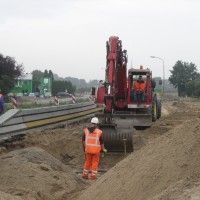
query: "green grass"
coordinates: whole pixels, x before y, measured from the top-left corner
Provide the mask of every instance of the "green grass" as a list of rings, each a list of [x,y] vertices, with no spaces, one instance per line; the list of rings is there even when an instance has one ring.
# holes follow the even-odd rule
[[[38,104],[36,101],[33,102],[25,100],[20,99],[18,102],[17,108],[20,109],[28,109],[35,108],[46,107],[55,106],[54,102],[52,101],[54,100],[50,100],[49,103],[43,104],[45,103],[41,104],[40,104],[38,100]],[[9,111],[7,110],[13,109],[13,104],[11,103],[5,103],[4,110],[4,112]],[[80,103],[89,102],[89,99],[76,98],[76,103]],[[59,103],[59,105],[65,105],[72,104],[72,101],[69,101],[67,102],[63,100],[60,100]]]
[[[32,108],[45,107],[53,106],[54,105],[50,103],[44,104],[38,104],[35,102],[31,103],[21,103],[17,105],[17,108],[20,109],[28,109]],[[5,112],[9,110],[9,109],[13,109],[13,105],[10,103],[6,103],[8,104],[5,104],[4,110]]]

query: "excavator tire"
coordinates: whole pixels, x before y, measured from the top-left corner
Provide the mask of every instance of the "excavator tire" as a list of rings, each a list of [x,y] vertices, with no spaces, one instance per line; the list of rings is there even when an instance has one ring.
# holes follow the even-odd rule
[[[133,150],[133,131],[131,130],[119,131],[115,129],[117,128],[110,126],[112,127],[100,127],[100,128],[103,132],[103,138],[105,147],[108,151],[109,152],[132,152]]]
[[[157,99],[157,118],[158,120],[161,116],[161,112],[162,108],[161,100],[159,99]]]
[[[156,98],[154,98],[152,104],[152,122],[155,122],[157,118],[157,103]]]

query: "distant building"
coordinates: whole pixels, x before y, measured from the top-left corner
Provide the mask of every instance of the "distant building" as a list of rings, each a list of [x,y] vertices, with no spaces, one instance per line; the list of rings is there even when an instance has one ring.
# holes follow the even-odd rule
[[[177,88],[175,88],[166,78],[164,81],[164,92],[167,93],[177,93]],[[161,78],[162,77],[155,77],[152,79],[154,79],[156,83],[155,92],[160,93],[163,91],[163,81]],[[161,82],[162,82],[162,84],[160,84]]]
[[[43,95],[45,97],[49,97],[53,94],[51,94],[52,88],[52,78],[46,77],[42,77],[40,81],[41,81],[40,87],[41,85],[40,91],[41,95]]]
[[[161,77],[157,77],[153,78],[156,83],[155,90],[154,88],[155,92],[160,93],[162,92],[162,86],[163,88],[162,84],[164,83],[160,84],[160,81],[162,81]]]
[[[15,84],[14,88],[11,89],[10,93],[16,94],[20,94],[18,93],[25,95],[31,93],[32,93],[32,74],[28,74],[28,73],[23,76],[19,78],[18,79],[15,83]]]

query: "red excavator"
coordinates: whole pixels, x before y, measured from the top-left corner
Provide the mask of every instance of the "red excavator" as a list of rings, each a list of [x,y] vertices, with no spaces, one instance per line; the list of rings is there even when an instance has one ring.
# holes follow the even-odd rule
[[[95,92],[94,87],[92,94],[95,95],[95,103],[99,104],[104,106],[103,112],[96,114],[100,122],[99,127],[103,132],[104,142],[106,147],[109,151],[113,151],[118,152],[126,150],[127,151],[133,151],[133,143],[132,139],[133,137],[134,127],[147,127],[151,126],[152,122],[161,117],[161,102],[159,97],[154,91],[155,86],[155,82],[152,78],[152,72],[148,69],[143,69],[142,65],[139,69],[129,69],[127,75],[127,51],[122,49],[122,41],[116,36],[111,36],[107,42],[106,45],[107,50],[106,61],[105,80],[100,87],[99,86]],[[133,87],[134,81],[138,81],[138,77],[142,77],[143,81],[145,84],[145,91],[141,93],[134,91]]]

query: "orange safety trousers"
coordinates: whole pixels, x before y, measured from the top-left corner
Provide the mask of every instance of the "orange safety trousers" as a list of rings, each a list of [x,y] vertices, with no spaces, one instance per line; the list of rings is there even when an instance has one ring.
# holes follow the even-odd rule
[[[88,177],[88,174],[91,167],[92,167],[91,179],[95,179],[97,174],[98,166],[99,163],[100,153],[95,154],[85,153],[85,160],[83,173],[83,177],[86,178]]]

